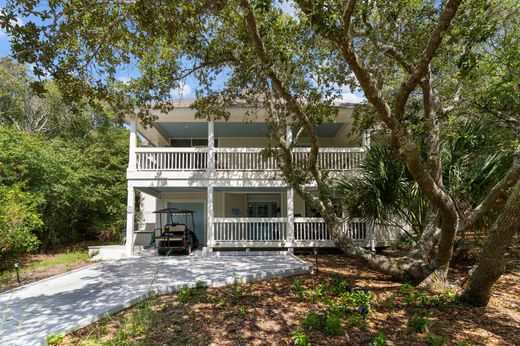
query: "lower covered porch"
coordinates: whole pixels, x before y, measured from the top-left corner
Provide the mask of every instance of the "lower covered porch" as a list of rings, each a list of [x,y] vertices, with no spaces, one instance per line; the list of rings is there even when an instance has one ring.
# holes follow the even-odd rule
[[[326,224],[323,219],[296,194],[289,188],[231,188],[197,187],[189,188],[157,187],[153,190],[145,188],[138,189],[139,193],[135,194],[135,222],[132,234],[127,233],[127,240],[131,238],[132,244],[126,243],[129,250],[136,246],[145,246],[153,243],[153,238],[158,231],[156,226],[160,224],[159,216],[153,212],[158,209],[167,208],[189,209],[194,211],[193,225],[201,245],[207,252],[222,251],[282,250],[291,252],[296,248],[331,248],[335,247]],[[387,246],[399,236],[400,228],[377,225],[369,225],[361,219],[350,219],[343,224],[343,231],[362,246],[373,249]]]

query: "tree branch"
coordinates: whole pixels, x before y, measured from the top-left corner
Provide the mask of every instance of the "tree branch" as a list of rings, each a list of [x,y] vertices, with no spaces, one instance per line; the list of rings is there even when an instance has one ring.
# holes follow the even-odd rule
[[[449,0],[440,16],[436,27],[421,57],[415,66],[413,71],[402,85],[395,100],[394,107],[395,116],[399,118],[404,114],[407,99],[409,95],[427,72],[429,64],[436,54],[445,34],[449,27],[462,1],[463,0]]]
[[[508,189],[515,185],[520,179],[520,144],[516,149],[514,155],[513,164],[507,173],[492,189],[481,202],[478,206],[473,209],[466,224],[462,228],[467,229],[474,226],[479,220],[485,214],[496,205],[497,200],[506,193]]]

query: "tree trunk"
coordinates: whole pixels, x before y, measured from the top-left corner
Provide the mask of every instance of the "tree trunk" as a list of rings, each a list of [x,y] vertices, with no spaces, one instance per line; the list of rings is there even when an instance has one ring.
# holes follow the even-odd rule
[[[505,271],[505,263],[504,256],[508,246],[512,241],[514,234],[520,230],[520,213],[518,213],[518,206],[520,206],[520,182],[517,182],[503,210],[491,228],[481,253],[477,267],[471,274],[468,284],[461,297],[461,300],[471,305],[478,306],[486,306],[490,299],[492,292],[492,288],[495,283]]]
[[[440,229],[438,225],[439,221],[439,215],[437,211],[433,208],[429,207],[426,215],[425,222],[425,226],[421,235],[415,246],[411,249],[407,255],[409,257],[417,259],[421,259],[427,261],[433,257],[434,249],[437,244],[439,237],[440,233]]]
[[[432,269],[424,260],[408,257],[402,257],[394,258],[382,255],[375,254],[370,251],[363,248],[357,244],[344,232],[340,223],[336,221],[328,220],[326,224],[331,225],[331,235],[337,247],[343,251],[346,256],[359,260],[368,266],[369,268],[388,275],[394,279],[403,282],[408,282],[416,284],[422,281],[432,273]]]

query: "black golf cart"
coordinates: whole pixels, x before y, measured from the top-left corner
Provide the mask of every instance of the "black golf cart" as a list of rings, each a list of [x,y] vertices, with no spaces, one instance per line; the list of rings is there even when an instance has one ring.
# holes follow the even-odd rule
[[[155,242],[159,255],[168,255],[177,252],[181,252],[186,254],[190,254],[194,248],[198,248],[199,241],[195,233],[194,211],[175,208],[165,208],[153,212],[159,215],[159,224],[155,231]],[[191,222],[191,228],[187,226],[189,219]]]

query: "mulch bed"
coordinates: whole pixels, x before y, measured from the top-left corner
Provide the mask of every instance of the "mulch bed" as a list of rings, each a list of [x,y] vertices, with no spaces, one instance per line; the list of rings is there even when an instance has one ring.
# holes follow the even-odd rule
[[[502,276],[497,285],[492,300],[487,308],[474,308],[455,303],[438,306],[420,307],[408,304],[399,284],[340,255],[322,255],[319,259],[319,269],[317,273],[220,288],[200,289],[154,298],[69,335],[59,344],[95,344],[110,340],[122,340],[126,343],[142,345],[170,345],[174,344],[197,345],[293,345],[292,335],[298,329],[303,331],[309,336],[312,345],[372,345],[374,338],[380,333],[384,333],[387,345],[429,345],[442,339],[448,345],[520,345],[520,257],[516,254],[509,257],[509,272]],[[324,332],[306,327],[303,322],[311,312],[323,312],[326,308],[322,302],[303,299],[294,289],[294,280],[299,280],[304,287],[313,290],[320,284],[328,285],[339,276],[352,286],[373,293],[375,297],[364,327],[353,327],[343,318],[341,322],[344,330],[340,335],[330,335]],[[428,332],[412,331],[409,326],[410,317],[418,314],[423,315],[428,321]],[[468,268],[467,262],[451,271],[451,280],[460,283]],[[304,259],[314,265],[314,256],[300,256]]]

